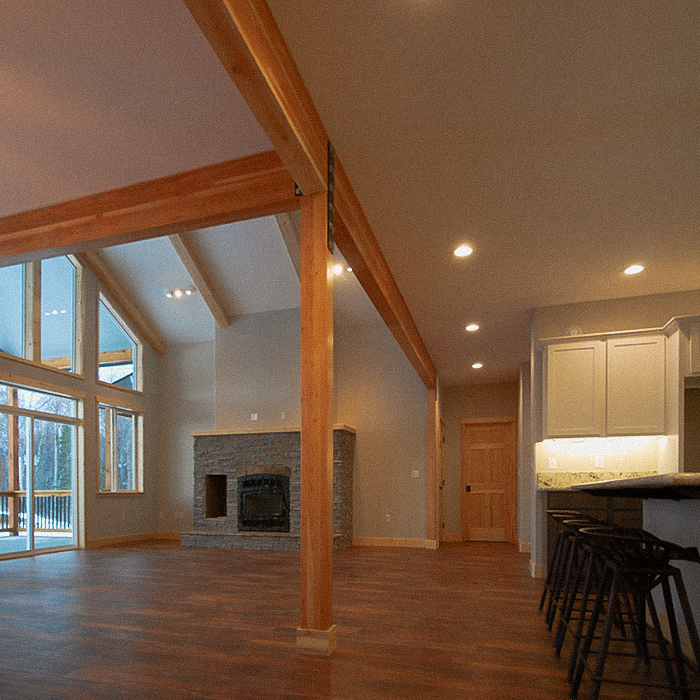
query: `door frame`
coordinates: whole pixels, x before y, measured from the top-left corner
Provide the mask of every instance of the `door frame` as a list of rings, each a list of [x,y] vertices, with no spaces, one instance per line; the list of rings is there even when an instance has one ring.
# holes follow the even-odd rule
[[[464,527],[466,502],[465,494],[468,482],[464,457],[463,442],[464,426],[468,424],[498,424],[513,423],[512,442],[512,449],[513,459],[510,477],[507,483],[507,489],[506,504],[508,516],[508,524],[506,530],[506,542],[517,543],[517,465],[518,444],[517,442],[518,426],[517,416],[506,416],[504,417],[494,417],[462,419],[460,423],[460,470],[461,474],[460,485],[460,534],[462,541],[467,541]]]

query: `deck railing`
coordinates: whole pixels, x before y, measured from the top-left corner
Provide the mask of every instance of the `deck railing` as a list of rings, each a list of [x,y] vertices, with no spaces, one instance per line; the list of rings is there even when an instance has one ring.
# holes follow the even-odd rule
[[[70,490],[36,490],[34,494],[34,531],[72,531],[72,496]],[[27,503],[25,491],[1,491],[0,496],[0,532],[10,532],[15,534],[19,530],[26,530]],[[16,515],[13,519],[13,510]]]

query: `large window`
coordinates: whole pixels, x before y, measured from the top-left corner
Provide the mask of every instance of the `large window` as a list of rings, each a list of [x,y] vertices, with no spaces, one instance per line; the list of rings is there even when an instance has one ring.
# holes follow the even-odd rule
[[[138,492],[143,491],[142,476],[142,415],[134,410],[99,402],[98,411],[100,442],[100,491],[105,493]]]
[[[99,310],[99,358],[98,377],[100,381],[134,390],[140,389],[140,361],[141,347],[136,337],[104,296],[100,295]]]
[[[80,266],[70,257],[55,257],[38,262],[0,268],[0,298],[3,304],[2,323],[0,329],[0,351],[57,369],[73,372],[80,372],[80,355],[76,352],[77,340],[81,329],[77,327],[76,301],[80,282]]]
[[[76,398],[30,387],[2,383],[0,390],[0,555],[29,550],[73,546],[75,542],[75,500],[73,486],[76,480],[77,460],[77,430],[80,422],[81,402]]]

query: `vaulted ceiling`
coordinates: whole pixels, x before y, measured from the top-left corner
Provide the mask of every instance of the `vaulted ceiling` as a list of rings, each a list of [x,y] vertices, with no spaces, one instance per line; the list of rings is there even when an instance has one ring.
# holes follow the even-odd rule
[[[526,3],[449,0],[268,0],[272,9],[444,384],[512,379],[528,356],[530,315],[536,306],[700,288],[700,6],[691,0],[570,3],[566,0]],[[0,215],[6,215],[270,149],[269,142],[181,1],[1,0],[0,11]],[[271,218],[187,234],[232,315],[298,305],[298,283],[276,220]],[[164,293],[189,275],[166,238],[104,252],[104,257],[160,327],[167,342],[190,342],[213,334],[213,322],[200,298],[197,318],[185,321],[166,306]],[[338,283],[341,308],[365,307],[359,316],[372,317],[356,285]],[[474,247],[474,255],[458,261],[451,252],[462,241]],[[645,272],[631,279],[620,272],[633,261],[645,264]],[[482,325],[475,335],[463,330],[470,321]],[[470,366],[477,359],[485,364],[477,374]]]

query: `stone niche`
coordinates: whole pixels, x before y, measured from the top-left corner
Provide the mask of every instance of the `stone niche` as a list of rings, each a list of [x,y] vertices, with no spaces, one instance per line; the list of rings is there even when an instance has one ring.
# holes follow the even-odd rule
[[[301,492],[300,483],[300,432],[296,430],[242,433],[224,433],[220,432],[194,433],[194,530],[181,534],[182,546],[297,551],[300,547]],[[262,483],[280,476],[288,479],[288,492],[286,504],[289,532],[239,529],[239,484],[252,475],[259,476]],[[352,479],[355,443],[355,430],[346,426],[336,426],[333,431],[333,497],[334,547],[337,551],[352,544]],[[259,502],[266,501],[263,495]]]

